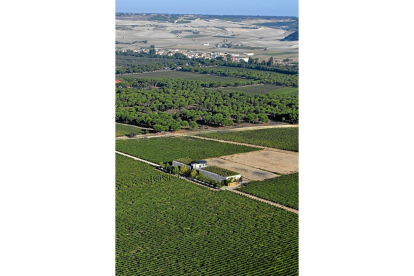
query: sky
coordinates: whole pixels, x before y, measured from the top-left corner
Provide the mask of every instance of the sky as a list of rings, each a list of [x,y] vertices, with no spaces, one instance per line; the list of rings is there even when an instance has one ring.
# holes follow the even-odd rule
[[[116,0],[116,12],[145,13],[166,13],[189,14],[201,14],[224,15],[256,15],[279,16],[298,16],[298,0],[148,0],[144,1],[140,0]]]

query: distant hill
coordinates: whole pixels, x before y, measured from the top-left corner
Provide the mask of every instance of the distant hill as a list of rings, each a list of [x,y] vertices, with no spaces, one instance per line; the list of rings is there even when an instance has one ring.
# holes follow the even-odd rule
[[[254,25],[272,28],[279,29],[283,29],[289,31],[297,31],[299,27],[299,20],[297,19],[293,19],[292,17],[292,21],[282,21],[274,22],[256,23],[252,25]]]
[[[280,40],[281,41],[297,41],[299,40],[299,36],[298,31],[295,31],[295,32],[291,34]]]

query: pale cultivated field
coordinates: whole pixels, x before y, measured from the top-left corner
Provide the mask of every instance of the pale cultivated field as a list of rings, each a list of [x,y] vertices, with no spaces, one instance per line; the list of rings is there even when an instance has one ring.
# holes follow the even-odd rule
[[[299,154],[295,152],[286,151],[274,149],[265,149],[263,150],[251,152],[220,157],[221,158],[215,158],[211,162],[216,162],[218,160],[227,162],[220,164],[221,167],[240,172],[244,176],[252,180],[257,180],[253,175],[248,176],[243,174],[243,172],[237,170],[234,166],[238,165],[242,168],[248,169],[249,167],[253,174],[256,169],[283,174],[289,174],[294,173],[299,171],[299,167],[298,160]],[[269,178],[271,177],[266,177],[263,173],[263,177],[258,176],[259,178],[258,180],[263,179]],[[213,166],[208,159],[207,159],[208,164]]]
[[[210,159],[205,159],[208,163],[208,165],[215,166],[231,170],[240,173],[243,177],[244,180],[248,180],[253,181],[262,180],[270,178],[278,177],[279,175],[261,170],[250,166],[237,163],[221,158],[212,158]]]
[[[151,45],[159,47],[207,51],[238,53],[252,52],[256,55],[264,58],[269,56],[260,56],[261,53],[292,53],[288,56],[294,57],[298,54],[298,41],[278,41],[291,33],[279,29],[275,29],[264,27],[257,29],[246,29],[241,27],[253,27],[252,23],[266,22],[266,20],[261,20],[238,22],[232,22],[217,20],[212,20],[208,21],[197,19],[188,24],[160,23],[154,21],[138,20],[140,21],[128,20],[116,20],[116,25],[123,25],[125,26],[138,25],[138,27],[133,27],[133,30],[116,30],[116,40],[120,42],[130,42],[148,40],[148,44],[140,43],[133,45],[125,45],[121,47],[129,49],[137,49]],[[268,51],[258,50],[219,48],[213,49],[214,44],[223,42],[223,38],[213,36],[229,36],[228,42],[241,42],[248,46],[255,47],[266,47]],[[193,35],[192,31],[199,31],[199,35],[207,35],[207,37],[195,38],[186,38],[187,35]],[[170,32],[176,30],[189,30],[192,32],[183,32],[179,34],[174,34]],[[211,46],[202,46],[203,43],[209,43]],[[283,58],[286,56],[278,56]]]

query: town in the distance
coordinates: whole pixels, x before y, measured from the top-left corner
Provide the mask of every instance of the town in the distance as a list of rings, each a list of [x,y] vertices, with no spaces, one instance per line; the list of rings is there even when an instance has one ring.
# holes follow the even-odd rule
[[[265,16],[138,13],[116,13],[115,58],[116,202],[116,275],[274,275],[287,276],[299,274],[298,252],[299,186],[299,75],[298,47],[299,18],[294,16]]]

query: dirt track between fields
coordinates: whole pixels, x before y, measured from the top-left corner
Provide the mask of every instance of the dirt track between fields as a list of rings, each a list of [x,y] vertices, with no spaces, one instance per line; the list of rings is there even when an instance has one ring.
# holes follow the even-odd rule
[[[240,173],[242,175],[243,179],[244,180],[251,181],[255,181],[262,180],[270,178],[278,177],[279,175],[269,172],[247,165],[242,164],[227,160],[222,157],[217,158],[206,159],[206,162],[207,160],[209,166],[215,166],[223,168]]]
[[[255,200],[259,201],[275,206],[283,209],[294,213],[299,214],[299,211],[297,210],[283,205],[270,201],[242,192],[237,190],[228,190],[230,191],[238,194],[244,196],[251,198]]]
[[[269,201],[249,194],[244,193],[235,189],[227,189],[230,191],[250,198],[259,201],[278,207],[294,213],[299,214],[299,211],[280,204]],[[127,154],[117,151],[114,152],[117,153],[141,162],[148,164],[157,168],[159,167],[159,165],[149,161]],[[187,178],[180,178],[187,181],[188,181],[192,183],[209,189],[215,191],[219,191],[216,189],[214,189],[204,185],[198,183],[191,180]]]
[[[218,142],[234,144],[259,148],[263,149],[263,150],[224,156],[218,158],[206,159],[207,163],[211,160],[211,164],[235,171],[240,172],[242,176],[252,180],[261,180],[269,178],[265,171],[281,174],[289,174],[299,172],[299,153],[297,152],[289,151],[266,147],[236,142],[208,138],[195,136],[190,136],[195,138],[216,141]],[[237,171],[238,166],[242,171]],[[257,169],[261,170],[258,173]]]

